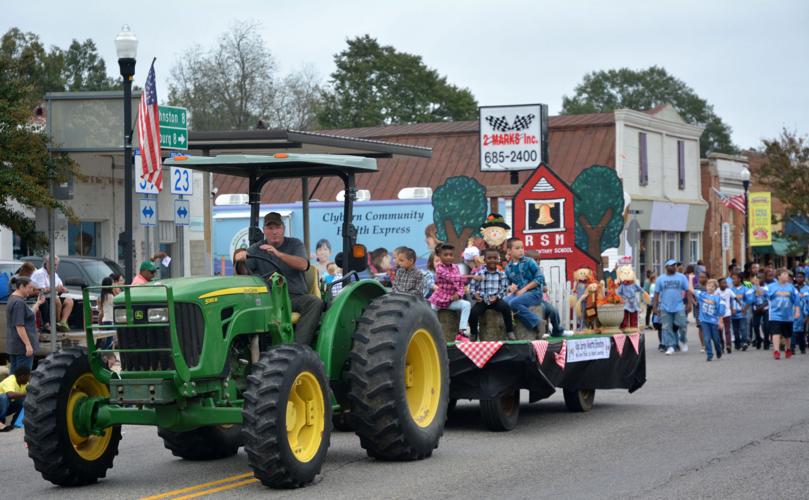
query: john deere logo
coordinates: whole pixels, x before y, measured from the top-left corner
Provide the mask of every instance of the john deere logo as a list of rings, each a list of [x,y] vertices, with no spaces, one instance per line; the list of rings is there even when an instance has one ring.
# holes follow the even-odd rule
[[[142,320],[144,317],[144,312],[139,310],[137,311],[135,311],[134,316],[136,320]]]

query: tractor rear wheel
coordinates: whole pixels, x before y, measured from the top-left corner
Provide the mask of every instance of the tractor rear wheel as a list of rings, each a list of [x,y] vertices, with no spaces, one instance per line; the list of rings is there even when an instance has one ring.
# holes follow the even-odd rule
[[[85,436],[80,433],[74,420],[74,410],[78,402],[87,397],[109,397],[108,387],[93,376],[86,353],[83,349],[69,348],[49,355],[32,374],[24,405],[25,441],[28,447],[28,455],[33,459],[35,467],[46,480],[61,486],[76,486],[94,483],[105,476],[118,452],[118,445],[121,438],[121,426],[113,426],[103,430],[100,435]]]
[[[496,431],[511,431],[516,425],[518,420],[520,407],[520,393],[518,388],[516,390],[497,399],[489,400],[480,400],[480,405],[481,415],[484,423],[489,430]]]
[[[595,393],[595,389],[581,389],[577,390],[563,390],[564,399],[567,409],[572,412],[587,412],[591,410],[593,406]]]
[[[214,460],[229,457],[235,455],[241,445],[241,426],[235,425],[231,426],[210,426],[202,427],[189,431],[178,432],[158,427],[158,434],[163,440],[165,447],[171,451],[173,455],[187,460],[198,461]]]
[[[362,446],[371,457],[388,460],[413,460],[428,457],[437,446],[442,435],[447,416],[449,389],[449,378],[446,345],[438,318],[426,302],[411,295],[389,294],[379,297],[369,304],[358,322],[358,326],[353,336],[349,373],[352,420]]]
[[[249,464],[256,476],[264,485],[277,488],[297,488],[311,482],[320,471],[329,446],[332,415],[332,409],[328,382],[322,362],[316,353],[307,346],[295,344],[277,346],[261,354],[259,361],[253,365],[244,394],[243,422],[242,431]]]

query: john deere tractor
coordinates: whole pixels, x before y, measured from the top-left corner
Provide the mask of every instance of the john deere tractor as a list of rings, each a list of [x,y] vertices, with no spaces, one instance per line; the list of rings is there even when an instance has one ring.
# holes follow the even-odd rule
[[[314,345],[295,344],[295,322],[285,278],[276,271],[264,276],[204,277],[168,279],[143,286],[127,287],[114,300],[114,326],[118,342],[115,350],[95,348],[93,332],[102,327],[86,322],[87,349],[65,349],[52,354],[33,372],[25,404],[25,440],[36,468],[46,479],[58,485],[71,486],[94,483],[112,467],[125,424],[154,426],[172,454],[190,460],[208,460],[233,456],[243,445],[255,476],[268,487],[293,488],[309,484],[320,471],[329,445],[333,422],[354,429],[368,455],[383,460],[413,460],[427,458],[438,445],[446,419],[449,389],[446,347],[437,318],[424,301],[408,295],[389,294],[377,281],[356,278],[366,265],[364,247],[356,244],[352,216],[355,173],[376,171],[376,160],[349,156],[279,154],[274,156],[175,157],[165,163],[250,179],[251,241],[259,241],[259,192],[271,179],[337,175],[343,180],[346,192],[343,222],[343,290],[331,301],[331,293],[323,293],[323,314]],[[104,360],[118,352],[122,371],[111,372]]]

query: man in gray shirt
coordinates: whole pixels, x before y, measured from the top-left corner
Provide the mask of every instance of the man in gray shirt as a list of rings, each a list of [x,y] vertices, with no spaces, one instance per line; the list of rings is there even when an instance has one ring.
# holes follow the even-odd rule
[[[247,249],[248,257],[246,262],[252,274],[263,275],[279,272],[286,280],[293,312],[298,312],[301,316],[295,328],[296,342],[311,345],[319,322],[323,307],[322,301],[308,292],[304,274],[308,269],[310,264],[303,244],[299,239],[284,237],[285,227],[280,214],[276,212],[270,212],[264,216],[264,240],[258,242]],[[251,260],[250,255],[259,257]],[[270,260],[272,264],[263,259]]]

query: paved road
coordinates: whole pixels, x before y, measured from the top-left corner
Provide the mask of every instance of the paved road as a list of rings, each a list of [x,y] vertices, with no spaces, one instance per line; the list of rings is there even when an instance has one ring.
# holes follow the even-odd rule
[[[173,458],[151,428],[127,427],[114,470],[98,485],[77,489],[58,489],[43,481],[27,458],[20,431],[0,435],[0,473],[3,499],[56,498],[192,498],[206,493],[207,498],[330,498],[541,498],[562,495],[569,498],[808,498],[809,488],[806,471],[809,454],[809,399],[805,387],[809,366],[809,355],[775,362],[769,352],[756,351],[733,354],[707,364],[692,340],[690,352],[666,357],[653,350],[657,342],[649,341],[647,385],[632,396],[622,391],[598,391],[594,410],[587,414],[567,414],[560,394],[533,405],[523,404],[518,428],[508,433],[489,433],[482,428],[476,403],[460,403],[433,458],[413,463],[382,463],[366,458],[354,434],[335,433],[323,473],[315,484],[297,491],[270,491],[251,480],[243,451],[229,460],[195,464]]]

